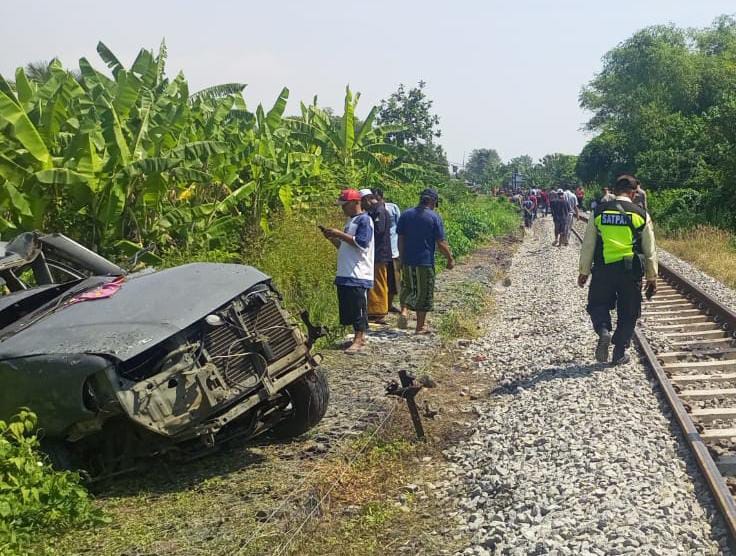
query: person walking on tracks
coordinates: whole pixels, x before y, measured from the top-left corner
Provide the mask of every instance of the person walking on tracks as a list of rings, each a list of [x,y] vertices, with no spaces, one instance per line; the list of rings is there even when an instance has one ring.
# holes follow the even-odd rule
[[[523,203],[522,207],[524,220],[524,226],[527,228],[531,228],[534,218],[534,203],[530,195]]]
[[[634,197],[633,202],[638,205],[646,211],[648,211],[647,199],[647,195],[646,191],[642,188],[639,180],[637,178],[637,188],[636,193]]]
[[[569,208],[568,204],[560,190],[551,192],[550,208],[554,224],[555,241],[552,246],[560,246],[567,245],[569,232],[568,223],[568,214]]]
[[[615,200],[600,203],[588,223],[580,255],[578,285],[583,288],[592,272],[592,278],[588,294],[587,311],[591,318],[592,324],[599,337],[596,349],[596,361],[608,362],[610,343],[614,344],[612,359],[614,365],[626,363],[631,359],[626,352],[634,332],[635,324],[641,313],[641,294],[642,276],[646,276],[646,294],[649,299],[656,291],[656,281],[658,270],[655,240],[651,220],[647,212],[633,202],[637,187],[637,181],[633,176],[623,175],[618,178],[614,187]],[[617,308],[617,327],[613,336],[610,311]]]

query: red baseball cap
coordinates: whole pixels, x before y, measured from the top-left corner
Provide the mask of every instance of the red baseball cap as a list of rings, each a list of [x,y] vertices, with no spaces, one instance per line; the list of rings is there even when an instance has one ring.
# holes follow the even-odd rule
[[[339,198],[338,196],[337,204],[343,204],[352,201],[361,201],[361,196],[358,190],[352,189],[345,189],[341,191]]]

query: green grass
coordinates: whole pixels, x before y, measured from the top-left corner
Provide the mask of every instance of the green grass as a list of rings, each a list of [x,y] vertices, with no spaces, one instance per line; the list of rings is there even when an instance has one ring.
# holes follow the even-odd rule
[[[461,338],[471,339],[478,336],[478,318],[488,307],[490,303],[490,296],[481,284],[474,282],[452,284],[445,295],[452,299],[453,307],[441,316],[437,325],[438,332],[444,341]]]

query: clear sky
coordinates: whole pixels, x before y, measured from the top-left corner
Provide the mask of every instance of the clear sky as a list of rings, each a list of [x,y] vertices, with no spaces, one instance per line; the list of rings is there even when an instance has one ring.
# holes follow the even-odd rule
[[[10,77],[18,65],[57,56],[67,65],[75,66],[81,55],[103,68],[94,48],[100,39],[125,63],[131,63],[141,46],[156,48],[164,36],[169,50],[169,74],[184,70],[192,90],[213,84],[234,81],[247,83],[246,100],[252,107],[259,102],[271,103],[282,86],[291,88],[291,110],[296,112],[299,99],[309,100],[317,93],[322,104],[340,109],[346,83],[361,93],[361,115],[402,83],[410,85],[424,79],[441,120],[442,140],[451,161],[459,161],[475,147],[496,148],[504,159],[525,153],[537,158],[552,151],[577,154],[587,139],[581,128],[587,117],[576,102],[580,88],[600,69],[601,55],[643,26],[670,22],[683,26],[705,26],[720,14],[736,12],[733,0],[553,0],[362,0],[197,0],[26,0],[22,2],[0,2],[0,74]]]

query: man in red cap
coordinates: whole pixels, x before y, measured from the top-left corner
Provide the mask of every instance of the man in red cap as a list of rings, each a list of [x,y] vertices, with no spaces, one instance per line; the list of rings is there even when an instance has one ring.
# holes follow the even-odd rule
[[[361,351],[365,344],[365,337],[368,327],[367,292],[373,286],[374,274],[374,225],[371,217],[361,208],[361,195],[356,189],[344,189],[337,200],[347,218],[343,231],[332,228],[321,228],[325,237],[331,241],[338,249],[337,269],[335,282],[337,289],[340,323],[346,326],[351,325],[354,331],[354,340],[346,350],[347,354]]]

